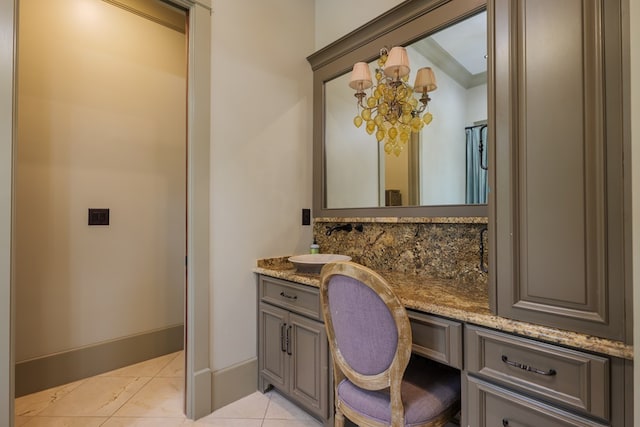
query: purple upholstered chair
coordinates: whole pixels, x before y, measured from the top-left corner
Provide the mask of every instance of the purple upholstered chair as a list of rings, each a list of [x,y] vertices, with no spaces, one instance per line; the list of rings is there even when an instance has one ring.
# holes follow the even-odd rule
[[[329,263],[322,269],[320,289],[321,303],[334,365],[335,399],[335,427],[344,426],[344,416],[361,426],[413,426],[444,426],[460,409],[460,371],[411,355],[412,337],[410,323],[404,307],[385,280],[375,272],[363,266],[351,262]]]

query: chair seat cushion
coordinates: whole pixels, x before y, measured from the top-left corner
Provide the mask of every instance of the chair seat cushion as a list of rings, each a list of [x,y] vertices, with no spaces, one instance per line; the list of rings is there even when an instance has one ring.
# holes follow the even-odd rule
[[[460,396],[460,371],[454,369],[420,357],[413,356],[404,375],[402,385],[402,399],[405,411],[405,426],[414,426],[427,423],[435,419],[452,406],[459,406]],[[362,389],[345,379],[339,384],[337,392],[339,400],[354,411],[380,422],[390,424],[391,418],[390,398],[389,389],[374,391]]]

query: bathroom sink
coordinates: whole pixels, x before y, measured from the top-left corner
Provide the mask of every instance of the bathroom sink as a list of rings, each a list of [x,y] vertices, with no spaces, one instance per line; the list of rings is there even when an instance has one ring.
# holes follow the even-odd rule
[[[350,261],[351,257],[350,256],[335,254],[304,254],[290,257],[288,260],[293,263],[297,271],[303,273],[310,273],[319,274],[323,266],[328,263],[343,261]]]

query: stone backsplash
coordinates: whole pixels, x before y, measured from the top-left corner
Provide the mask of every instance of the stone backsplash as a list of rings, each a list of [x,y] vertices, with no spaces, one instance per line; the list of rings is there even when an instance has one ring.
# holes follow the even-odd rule
[[[354,261],[376,270],[421,275],[444,279],[456,279],[464,282],[487,283],[487,274],[480,269],[480,242],[481,230],[486,227],[486,218],[453,218],[447,219],[421,218],[412,218],[410,223],[406,219],[383,222],[379,219],[357,218],[316,218],[314,222],[314,235],[322,253],[332,253],[350,255]],[[352,232],[334,231],[328,236],[327,231],[336,225],[352,224],[353,228]],[[487,245],[487,233],[483,233],[484,257],[483,263],[486,269],[488,260]],[[362,231],[357,231],[356,226],[362,226]]]

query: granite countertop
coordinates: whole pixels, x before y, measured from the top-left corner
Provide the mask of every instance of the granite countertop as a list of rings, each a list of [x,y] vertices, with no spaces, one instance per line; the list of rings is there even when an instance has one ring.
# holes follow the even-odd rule
[[[421,276],[389,272],[378,272],[387,280],[406,308],[471,324],[482,326],[547,342],[583,350],[631,360],[633,359],[633,347],[622,342],[544,326],[508,319],[492,314],[489,308],[488,293],[486,286],[479,286],[447,279],[437,279]],[[255,273],[316,287],[319,287],[319,274],[299,274],[285,258],[258,260],[258,267],[254,268]]]

